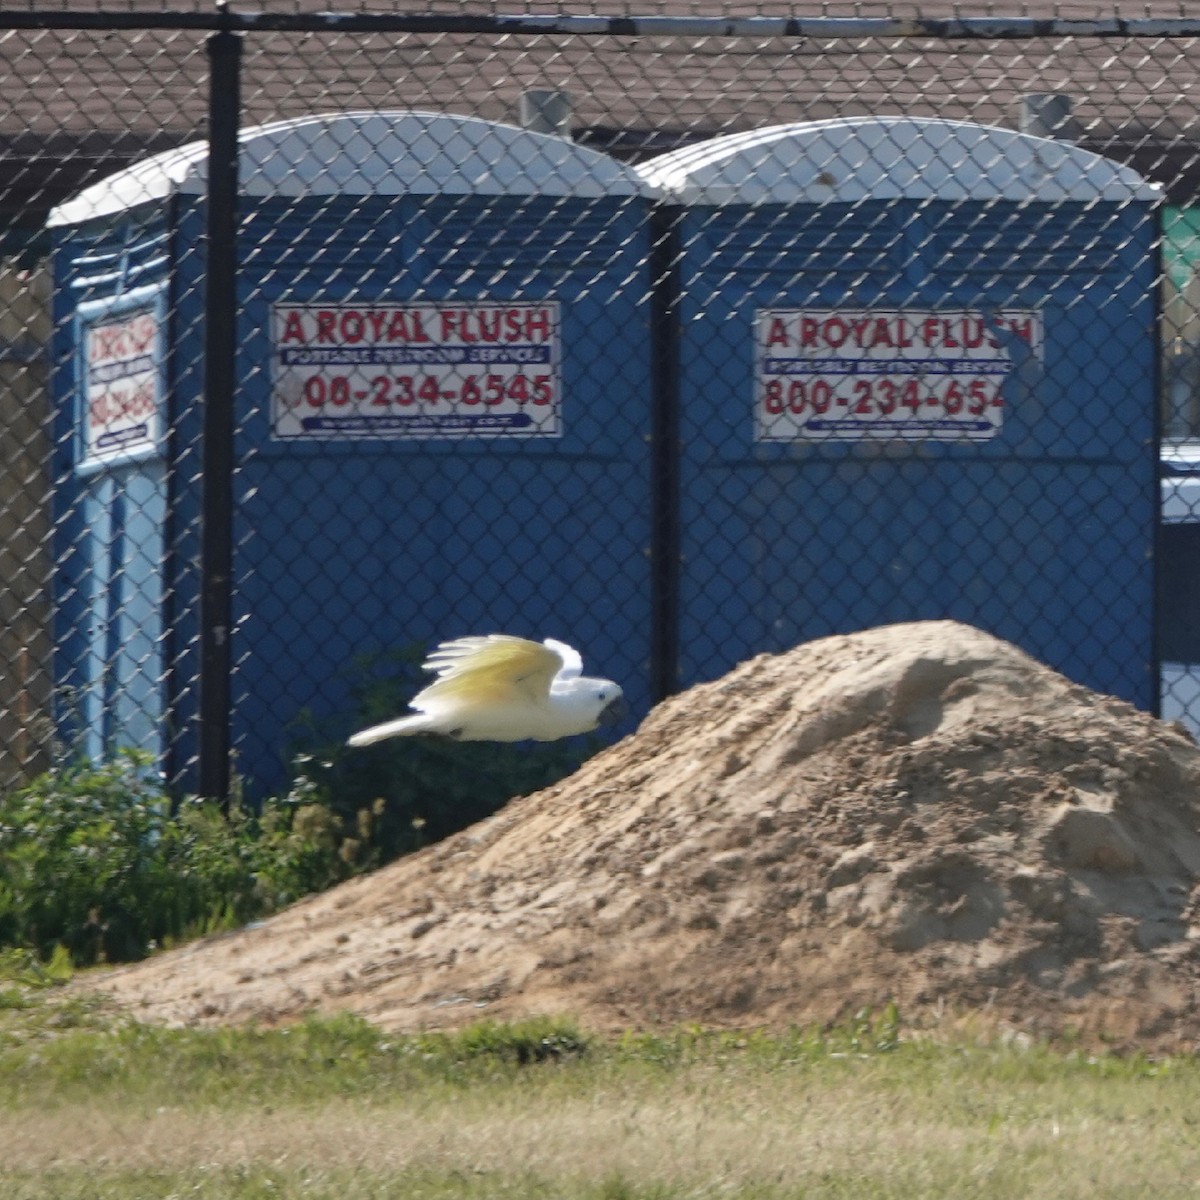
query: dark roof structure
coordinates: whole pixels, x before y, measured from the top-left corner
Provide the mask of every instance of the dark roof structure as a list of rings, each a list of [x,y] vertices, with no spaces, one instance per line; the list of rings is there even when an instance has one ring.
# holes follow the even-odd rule
[[[383,27],[404,22],[392,5],[363,3],[334,18],[324,2],[268,3],[233,23],[243,32],[242,113],[246,124],[351,108],[419,108],[517,122],[520,95],[529,88],[558,89],[571,94],[573,136],[625,159],[637,159],[717,134],[791,121],[869,114],[948,117],[1017,128],[1024,95],[1063,92],[1072,99],[1072,135],[1082,146],[1134,166],[1166,187],[1169,201],[1186,205],[1200,196],[1200,20],[1192,31],[1180,3],[1062,4],[1051,12],[985,2],[977,6],[856,3],[791,6],[686,0],[624,0],[617,6],[433,0],[402,30]],[[164,0],[124,0],[119,10],[70,0],[52,10],[8,8],[0,16],[0,213],[9,228],[36,230],[50,208],[88,183],[147,154],[205,136],[208,66],[205,44],[218,12],[206,5],[163,7]],[[529,24],[504,27],[500,13],[518,16],[555,32],[531,32]],[[1137,36],[1124,31],[1127,18],[1137,22]]]

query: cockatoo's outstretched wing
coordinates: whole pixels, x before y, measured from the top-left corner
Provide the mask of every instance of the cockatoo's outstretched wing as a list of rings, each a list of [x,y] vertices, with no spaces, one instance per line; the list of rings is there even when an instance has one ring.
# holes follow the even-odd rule
[[[556,639],[546,638],[543,645],[558,654],[561,660],[561,668],[558,676],[561,681],[577,677],[582,674],[583,664],[581,655],[572,647]]]
[[[546,644],[508,635],[490,635],[485,637],[470,637],[440,644],[423,665],[426,670],[436,672],[438,678],[411,701],[411,707],[427,712],[431,706],[467,702],[473,706],[480,703],[494,704],[544,702],[548,699],[551,682],[564,665],[564,658],[557,648],[562,643]],[[564,647],[577,660],[582,664],[579,655],[568,647]]]
[[[391,737],[423,733],[438,733],[465,740],[551,740],[585,732],[620,719],[624,710],[622,689],[611,680],[583,677],[581,655],[568,645],[548,638],[543,644],[506,634],[463,638],[440,644],[422,666],[437,678],[410,701],[415,713],[358,732],[348,740],[352,746],[362,746]]]

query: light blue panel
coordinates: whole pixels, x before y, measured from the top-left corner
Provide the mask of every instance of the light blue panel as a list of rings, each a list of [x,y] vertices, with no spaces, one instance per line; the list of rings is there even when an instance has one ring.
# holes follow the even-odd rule
[[[86,639],[81,671],[80,707],[85,753],[97,761],[118,747],[142,748],[158,758],[164,749],[163,570],[163,534],[165,514],[165,472],[162,463],[149,463],[92,478],[82,502],[86,533],[85,559],[90,567],[82,583],[87,600]]]
[[[83,650],[80,671],[79,705],[85,752],[91,760],[98,761],[104,756],[107,744],[110,661],[109,654],[113,604],[112,587],[116,533],[113,517],[115,483],[111,477],[98,477],[91,482],[82,498],[85,576],[77,584],[86,604],[82,614]]]
[[[164,748],[164,713],[163,602],[164,532],[166,500],[165,471],[162,463],[150,463],[140,468],[125,468],[121,482],[121,536],[119,542],[119,565],[112,580],[111,625],[113,643],[109,703],[111,740],[148,751],[158,759]]]

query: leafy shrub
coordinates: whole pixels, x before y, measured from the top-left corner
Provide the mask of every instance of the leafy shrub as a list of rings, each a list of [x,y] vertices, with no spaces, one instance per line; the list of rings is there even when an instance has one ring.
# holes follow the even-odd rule
[[[49,960],[44,962],[30,950],[16,948],[0,949],[0,981],[14,983],[24,988],[35,989],[48,988],[67,982],[73,974],[73,964],[65,947],[59,944]]]
[[[176,805],[150,771],[146,755],[129,749],[101,766],[77,761],[49,770],[26,787],[0,798],[0,946],[28,947],[47,958],[62,944],[77,964],[138,959],[163,941],[247,921],[348,875],[320,811],[313,813],[303,791],[270,804],[259,817],[235,805],[227,818],[216,805],[191,798]]]
[[[226,813],[212,801],[172,798],[151,768],[152,760],[142,752],[125,750],[99,766],[80,758],[55,767],[22,789],[0,797],[0,946],[24,947],[46,958],[62,945],[76,964],[133,960],[169,940],[236,926],[460,830],[497,810],[512,797],[548,786],[572,772],[600,744],[593,739],[523,746],[455,742],[438,738],[397,739],[357,751],[344,746],[345,729],[330,737],[331,723],[309,718],[294,728],[296,775],[289,793],[250,807],[235,795]],[[357,663],[359,712],[352,729],[400,714],[424,681],[418,669],[423,653],[417,648]]]
[[[457,1046],[459,1054],[465,1059],[489,1057],[519,1065],[583,1057],[590,1049],[589,1040],[570,1019],[542,1017],[513,1023],[500,1023],[486,1020],[467,1027],[454,1035],[451,1044]]]

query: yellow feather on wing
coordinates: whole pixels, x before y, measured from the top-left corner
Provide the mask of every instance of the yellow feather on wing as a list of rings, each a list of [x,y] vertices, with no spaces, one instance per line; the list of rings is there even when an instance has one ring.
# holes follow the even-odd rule
[[[492,635],[485,638],[466,638],[440,645],[424,664],[425,669],[438,672],[438,678],[409,702],[413,708],[422,708],[431,703],[480,704],[543,701],[547,698],[551,681],[564,663],[560,655],[543,644],[508,635]]]

